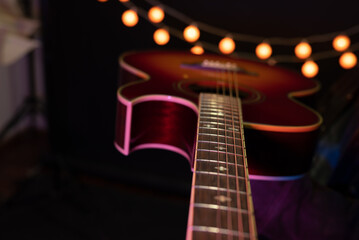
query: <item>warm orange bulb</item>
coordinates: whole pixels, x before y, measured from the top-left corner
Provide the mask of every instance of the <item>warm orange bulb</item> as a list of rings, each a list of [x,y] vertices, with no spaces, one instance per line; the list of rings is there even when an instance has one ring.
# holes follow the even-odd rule
[[[354,67],[357,63],[357,59],[356,55],[351,52],[344,52],[339,59],[339,63],[342,68],[346,69],[350,69]]]
[[[341,52],[347,50],[350,45],[350,40],[348,36],[344,35],[337,35],[339,36],[335,37],[332,43],[334,49],[337,51]]]
[[[96,0],[99,2],[107,2],[109,0]]]
[[[318,66],[314,61],[310,60],[307,60],[302,66],[301,70],[303,75],[308,78],[312,78],[316,76],[317,75],[319,70]]]
[[[165,14],[163,10],[162,9],[162,8],[155,6],[156,7],[152,7],[148,12],[148,17],[151,22],[156,23],[160,23],[164,18]]]
[[[119,2],[128,2],[130,0],[119,0]]]
[[[128,27],[132,27],[136,25],[138,22],[138,17],[137,13],[133,10],[126,10],[122,15],[122,21],[124,25]]]
[[[205,52],[204,51],[203,47],[199,45],[196,45],[192,47],[191,50],[192,53],[197,55],[201,55]]]
[[[194,42],[198,40],[200,36],[200,32],[198,28],[197,27],[193,25],[190,25],[186,27],[183,32],[184,39],[189,42]]]
[[[222,39],[219,43],[219,50],[224,54],[229,54],[233,52],[235,48],[235,43],[232,38],[228,37],[226,37]]]
[[[312,51],[312,49],[310,45],[306,42],[300,42],[300,43],[296,45],[295,50],[295,54],[298,58],[302,59],[306,59],[307,58],[311,55]]]
[[[153,37],[155,42],[159,45],[163,45],[167,44],[170,39],[170,36],[167,30],[160,28],[162,29],[157,29],[154,33]]]
[[[263,43],[265,42],[261,43],[257,46],[255,51],[258,58],[264,60],[264,59],[268,59],[272,54],[272,50],[271,46],[267,43]]]

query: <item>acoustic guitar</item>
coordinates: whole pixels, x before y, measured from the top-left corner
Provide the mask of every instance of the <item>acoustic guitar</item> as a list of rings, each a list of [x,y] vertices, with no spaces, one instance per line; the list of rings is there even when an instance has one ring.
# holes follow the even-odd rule
[[[118,90],[118,98],[115,145],[118,150],[125,155],[140,149],[156,148],[174,151],[188,159],[193,171],[193,179],[187,227],[187,240],[209,239],[257,239],[257,234],[249,179],[270,180],[287,180],[299,178],[308,170],[315,145],[317,132],[322,120],[321,116],[297,99],[314,94],[319,88],[318,82],[302,77],[294,72],[262,63],[209,54],[197,56],[190,53],[177,51],[145,51],[124,54],[120,59],[120,73],[121,85]]]

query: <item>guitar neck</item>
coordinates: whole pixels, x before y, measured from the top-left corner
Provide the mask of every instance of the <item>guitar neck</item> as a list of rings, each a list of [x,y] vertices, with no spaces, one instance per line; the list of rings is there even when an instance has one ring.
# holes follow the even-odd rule
[[[196,151],[193,178],[191,199],[189,213],[187,232],[187,240],[214,239],[256,239],[257,237],[248,172],[243,133],[240,99],[233,97],[214,94],[202,93],[200,97],[199,107],[200,111],[198,122]]]

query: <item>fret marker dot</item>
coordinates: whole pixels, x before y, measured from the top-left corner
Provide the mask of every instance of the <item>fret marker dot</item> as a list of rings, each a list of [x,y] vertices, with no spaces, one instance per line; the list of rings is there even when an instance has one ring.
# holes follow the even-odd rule
[[[226,147],[220,146],[215,146],[216,149],[221,151],[226,150]]]
[[[215,167],[215,169],[220,171],[221,172],[225,171],[228,169],[222,166],[219,167]]]
[[[222,203],[227,202],[231,202],[231,198],[229,197],[227,197],[223,195],[217,195],[219,196],[215,196],[214,199]]]

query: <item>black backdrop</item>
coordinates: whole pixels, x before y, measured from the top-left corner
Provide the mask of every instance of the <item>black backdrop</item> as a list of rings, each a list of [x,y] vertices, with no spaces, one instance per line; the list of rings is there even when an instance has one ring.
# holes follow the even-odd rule
[[[110,0],[105,3],[100,3],[95,0],[57,1],[42,0],[42,32],[44,48],[44,60],[46,77],[47,105],[50,136],[53,154],[65,159],[73,167],[78,170],[118,180],[125,183],[144,186],[146,188],[188,197],[191,178],[189,166],[185,159],[170,152],[155,150],[143,150],[126,157],[117,152],[113,145],[116,107],[116,92],[118,85],[118,59],[121,54],[129,50],[162,49],[188,49],[189,45],[173,37],[167,46],[161,47],[154,45],[152,38],[154,27],[143,19],[133,28],[126,28],[121,22],[121,14],[125,9],[118,1]],[[356,1],[342,1],[336,4],[325,1],[321,3],[317,1],[239,1],[235,0],[213,1],[171,1],[164,2],[193,18],[232,31],[268,37],[278,36],[283,37],[302,37],[347,29],[359,22],[357,15]],[[337,57],[319,62],[320,72],[317,78],[322,84],[323,90],[344,73],[337,64]],[[254,51],[254,46],[238,43],[238,51]],[[313,50],[329,49],[330,43],[323,45],[313,46]],[[288,64],[283,66],[299,71],[300,64]],[[291,54],[287,49],[279,48],[280,52]]]
[[[115,120],[116,92],[118,85],[118,58],[125,51],[157,48],[162,49],[188,49],[189,45],[180,40],[172,37],[168,45],[161,47],[155,45],[152,39],[152,33],[156,29],[142,18],[138,25],[132,28],[125,27],[121,22],[121,15],[125,8],[118,1],[110,0],[104,4],[94,0],[80,1],[42,1],[43,38],[44,44],[47,94],[48,104],[48,114],[52,144],[55,152],[100,163],[108,161],[117,161],[121,166],[124,162],[123,157],[113,148],[113,141]],[[312,1],[244,1],[226,0],[221,2],[203,1],[165,1],[169,6],[173,7],[194,19],[233,31],[268,37],[278,36],[283,37],[303,37],[311,35],[343,30],[355,25],[358,21],[355,1],[342,1],[334,5],[328,2]],[[337,57],[319,62],[320,72],[317,78],[325,89],[327,84],[337,79],[343,72],[337,64]],[[238,51],[254,51],[254,46],[238,43]],[[330,42],[323,45],[313,47],[313,51],[330,48]],[[285,66],[300,71],[300,64],[292,64]],[[283,53],[292,54],[291,50],[277,49]]]
[[[184,181],[184,190],[191,179],[187,161],[173,153],[155,150],[144,150],[134,154],[128,158],[117,152],[113,146],[116,102],[116,92],[118,85],[118,59],[121,54],[130,50],[153,49],[188,49],[189,45],[173,37],[165,47],[156,46],[152,39],[152,33],[156,29],[142,18],[134,28],[127,28],[121,22],[121,14],[126,9],[119,1],[111,0],[103,4],[94,0],[80,1],[42,1],[42,32],[44,45],[49,128],[54,153],[71,159],[71,163],[87,170],[133,181],[145,183],[150,181],[146,178],[141,180],[142,176],[163,177],[174,180],[177,187]],[[324,1],[242,1],[228,0],[217,2],[202,1],[165,1],[168,5],[199,21],[205,22],[230,31],[267,37],[302,37],[347,29],[358,23],[356,2],[347,0],[334,4]],[[324,89],[344,73],[337,63],[337,57],[318,62],[320,71],[317,77]],[[254,46],[239,43],[237,50],[247,52],[254,51]],[[319,45],[313,45],[313,51],[329,49],[331,42]],[[278,51],[287,54],[292,54],[292,49],[278,47]],[[288,64],[284,66],[300,71],[300,64]],[[136,1],[145,6],[143,1]],[[134,177],[135,171],[140,173]]]

